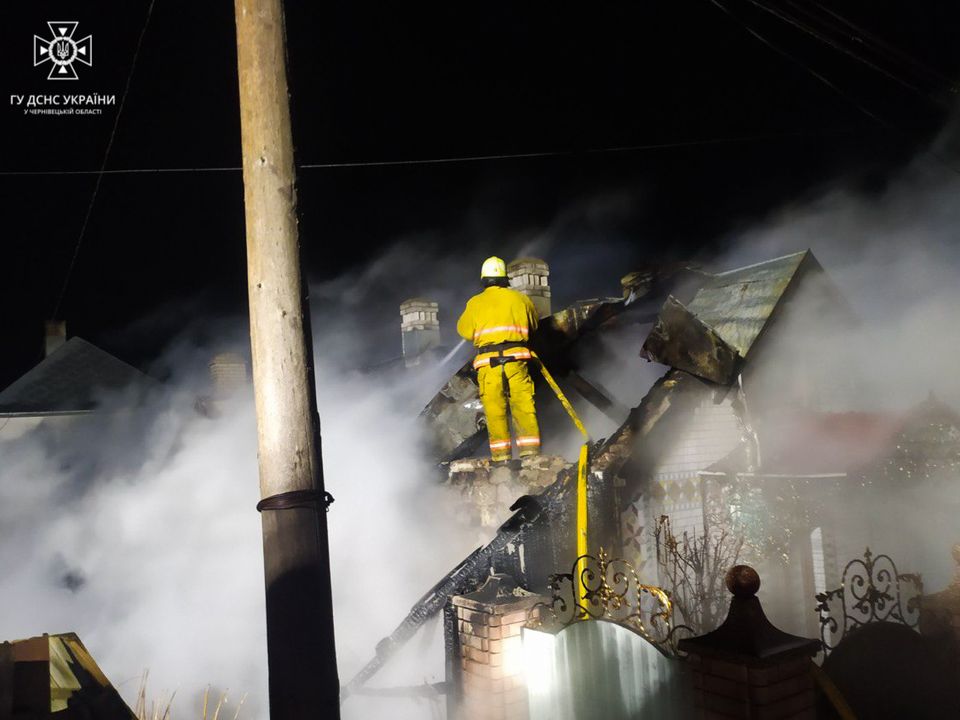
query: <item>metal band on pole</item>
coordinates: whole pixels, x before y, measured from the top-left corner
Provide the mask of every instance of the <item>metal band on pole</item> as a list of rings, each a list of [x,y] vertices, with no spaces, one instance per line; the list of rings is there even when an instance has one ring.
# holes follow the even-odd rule
[[[262,499],[256,506],[257,512],[307,508],[316,509],[322,505],[327,512],[330,506],[335,500],[330,493],[325,491],[321,493],[314,490],[295,490],[273,495]]]

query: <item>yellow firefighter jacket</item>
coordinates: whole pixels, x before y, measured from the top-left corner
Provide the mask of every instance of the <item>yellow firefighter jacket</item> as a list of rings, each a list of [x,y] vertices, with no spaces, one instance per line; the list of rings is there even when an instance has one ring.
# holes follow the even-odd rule
[[[458,333],[467,340],[471,340],[479,350],[472,366],[477,370],[478,390],[485,413],[491,456],[494,461],[508,461],[512,454],[511,432],[508,420],[508,406],[516,431],[516,441],[521,457],[539,454],[541,442],[535,407],[535,387],[525,361],[533,358],[525,343],[537,326],[538,315],[532,301],[525,295],[509,288],[492,286],[470,299],[457,325]],[[512,358],[504,364],[500,356]],[[494,366],[491,358],[499,358]]]
[[[530,351],[523,346],[537,327],[538,314],[530,298],[514,289],[492,286],[470,299],[457,324],[457,330],[461,337],[472,342],[480,351],[474,362],[475,369],[489,364],[496,352],[484,353],[483,346],[497,345],[502,347],[515,341],[520,347],[505,349],[503,354],[530,360]]]

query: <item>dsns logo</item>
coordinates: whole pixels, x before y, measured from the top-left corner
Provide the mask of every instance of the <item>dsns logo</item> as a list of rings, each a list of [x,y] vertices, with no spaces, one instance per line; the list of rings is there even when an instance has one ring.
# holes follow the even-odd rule
[[[73,63],[78,62],[92,67],[92,34],[75,41],[74,36],[79,23],[75,21],[47,22],[52,37],[46,38],[34,35],[34,67],[50,61],[51,66],[48,76],[49,80],[77,80],[78,76]]]

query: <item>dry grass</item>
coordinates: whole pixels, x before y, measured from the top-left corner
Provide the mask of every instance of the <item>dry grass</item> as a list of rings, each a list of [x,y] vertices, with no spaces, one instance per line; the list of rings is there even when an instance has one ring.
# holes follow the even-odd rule
[[[176,692],[171,693],[169,698],[147,701],[147,683],[149,672],[144,671],[138,692],[134,713],[137,720],[172,720],[172,707]],[[228,702],[227,691],[222,692],[211,709],[210,686],[207,686],[204,690],[200,720],[220,720],[222,712],[225,712]],[[246,698],[246,694],[244,694],[237,706],[232,720],[238,720],[240,712]]]

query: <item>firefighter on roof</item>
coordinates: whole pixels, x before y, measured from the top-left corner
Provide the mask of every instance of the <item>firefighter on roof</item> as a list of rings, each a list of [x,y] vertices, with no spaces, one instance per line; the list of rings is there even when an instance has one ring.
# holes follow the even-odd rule
[[[527,343],[538,322],[538,314],[531,300],[525,295],[509,287],[504,260],[491,256],[483,264],[480,277],[485,289],[470,299],[457,324],[458,333],[465,339],[472,342],[479,351],[472,365],[478,374],[479,393],[485,412],[491,455],[494,461],[509,461],[512,455],[511,434],[508,422],[508,409],[513,420],[520,457],[539,455],[540,439],[534,399],[534,384],[528,369],[528,361],[533,359]]]

